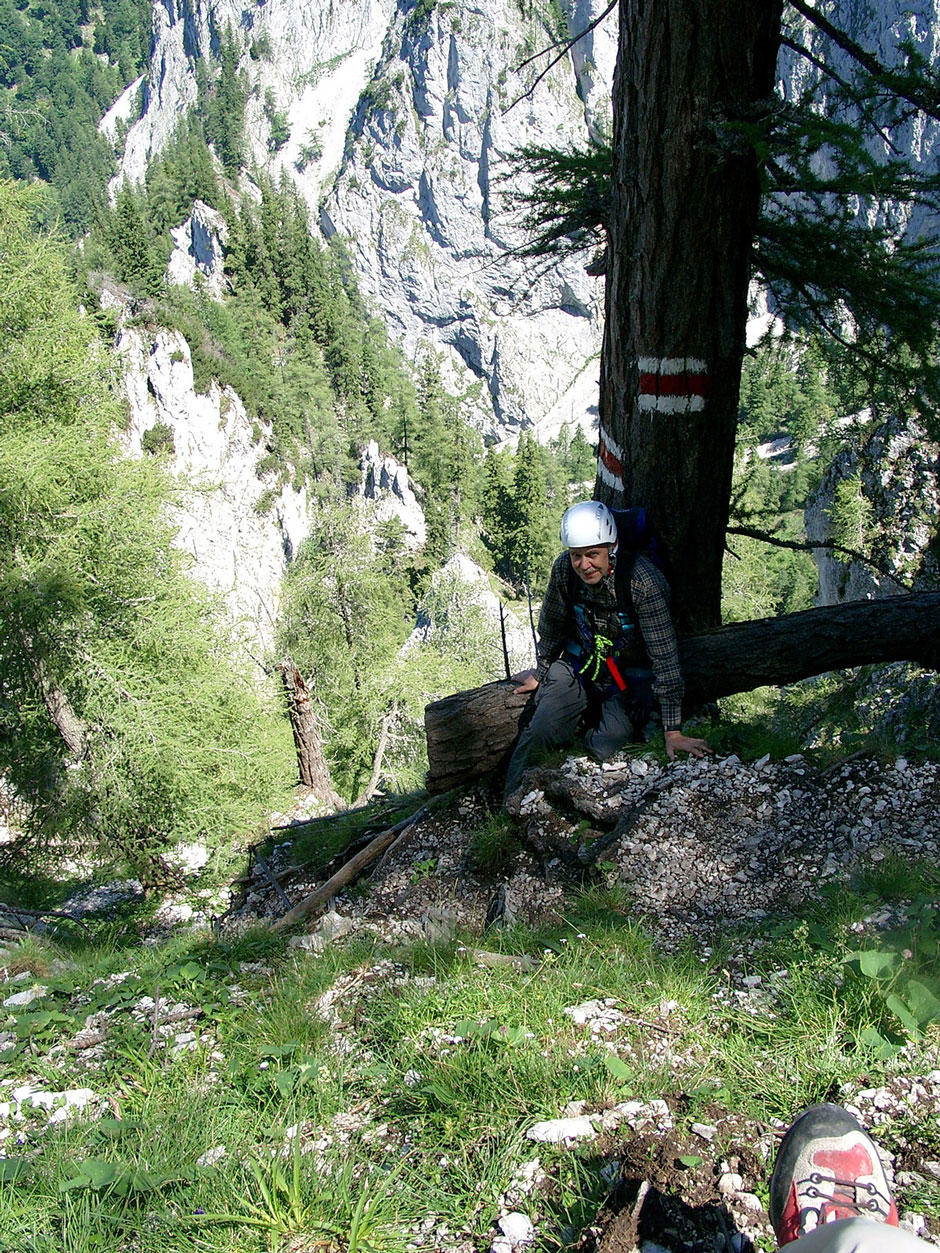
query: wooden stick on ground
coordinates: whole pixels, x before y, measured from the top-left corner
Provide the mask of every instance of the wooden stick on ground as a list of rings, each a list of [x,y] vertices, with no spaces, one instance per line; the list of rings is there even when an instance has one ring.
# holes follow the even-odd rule
[[[369,844],[347,862],[328,880],[272,924],[273,930],[282,930],[310,917],[324,907],[332,897],[357,876],[364,867],[370,864],[385,852],[400,835],[427,816],[434,809],[441,808],[441,802],[451,799],[449,793],[444,796],[434,798],[434,802],[423,806],[401,822],[377,835]]]

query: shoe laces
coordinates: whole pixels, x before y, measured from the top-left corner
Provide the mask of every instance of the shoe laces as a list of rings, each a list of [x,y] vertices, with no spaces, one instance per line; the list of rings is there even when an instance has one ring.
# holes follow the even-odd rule
[[[819,1205],[800,1204],[801,1231],[807,1231],[806,1219],[810,1214],[815,1215],[817,1225],[853,1214],[857,1216],[877,1215],[883,1219],[890,1211],[891,1202],[873,1183],[855,1179],[846,1180],[814,1170],[796,1185],[801,1202],[819,1200]],[[821,1190],[821,1185],[833,1188],[832,1192]]]

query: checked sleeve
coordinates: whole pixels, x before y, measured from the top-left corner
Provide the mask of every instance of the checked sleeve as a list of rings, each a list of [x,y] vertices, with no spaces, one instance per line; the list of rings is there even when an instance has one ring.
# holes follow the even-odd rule
[[[640,555],[634,563],[631,580],[631,591],[638,624],[653,670],[653,691],[660,705],[664,730],[681,729],[681,704],[684,691],[684,684],[679,663],[677,640],[669,608],[669,585],[662,572],[646,557]]]

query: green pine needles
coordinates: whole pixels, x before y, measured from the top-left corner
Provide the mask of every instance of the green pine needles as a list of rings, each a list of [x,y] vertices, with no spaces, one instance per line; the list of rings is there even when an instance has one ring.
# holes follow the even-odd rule
[[[294,774],[288,729],[237,662],[211,598],[185,574],[185,557],[174,548],[166,511],[172,491],[157,457],[132,462],[122,455],[114,436],[124,414],[112,388],[111,367],[88,319],[79,313],[58,243],[35,225],[43,207],[41,194],[2,183],[0,193],[0,318],[4,340],[0,383],[0,773],[27,807],[29,838],[49,850],[93,855],[148,871],[173,840],[249,830]]]

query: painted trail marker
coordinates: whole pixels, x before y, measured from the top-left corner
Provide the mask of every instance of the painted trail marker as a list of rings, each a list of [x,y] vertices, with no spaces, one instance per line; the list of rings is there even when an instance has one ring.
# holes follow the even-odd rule
[[[622,465],[623,452],[621,448],[610,436],[604,427],[600,427],[598,443],[598,472],[601,479],[611,488],[619,492],[623,492]]]
[[[642,412],[678,415],[703,411],[711,388],[711,381],[705,360],[690,357],[674,358],[640,357],[638,361],[639,379],[638,409]]]

